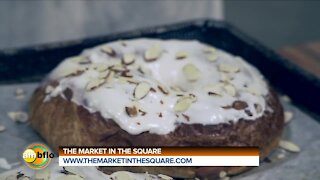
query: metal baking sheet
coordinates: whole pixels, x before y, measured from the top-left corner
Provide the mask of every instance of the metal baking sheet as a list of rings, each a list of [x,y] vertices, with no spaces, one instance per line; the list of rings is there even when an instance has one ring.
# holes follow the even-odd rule
[[[286,157],[282,160],[277,160],[276,155],[283,151],[279,148],[270,156],[271,162],[267,163],[262,163],[260,167],[255,168],[243,174],[232,177],[232,179],[239,180],[268,180],[272,179],[283,180],[291,179],[308,180],[320,179],[320,150],[320,124],[308,115],[303,112],[293,105],[287,102],[282,101],[286,111],[291,111],[294,115],[293,120],[286,126],[283,138],[291,141],[297,144],[301,147],[301,153],[285,153]],[[39,83],[28,83],[24,84],[0,85],[0,124],[6,126],[7,129],[3,132],[0,132],[0,157],[6,158],[10,164],[14,165],[13,168],[23,165],[21,155],[26,145],[36,142],[44,142],[42,138],[31,128],[29,123],[16,123],[8,118],[7,113],[11,111],[28,111],[29,101],[31,94]],[[14,91],[18,88],[23,88],[26,92],[26,97],[21,100],[16,99]],[[0,168],[0,174],[8,170]]]

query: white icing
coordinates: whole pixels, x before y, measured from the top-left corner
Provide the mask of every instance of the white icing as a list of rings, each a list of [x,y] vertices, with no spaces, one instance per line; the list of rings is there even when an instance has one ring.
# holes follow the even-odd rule
[[[98,63],[109,65],[121,62],[122,54],[130,53],[135,55],[135,62],[127,67],[133,75],[133,79],[140,81],[148,82],[157,92],[149,92],[147,96],[135,102],[146,114],[133,117],[128,116],[124,107],[130,105],[134,99],[133,94],[136,84],[122,83],[120,79],[115,78],[111,81],[91,91],[85,90],[89,80],[98,79],[99,74],[98,71],[91,68],[80,75],[68,77],[61,77],[61,74],[67,69],[90,67],[87,63],[85,65],[76,63],[70,58],[65,59],[49,76],[49,80],[56,80],[60,83],[54,90],[47,95],[45,101],[48,101],[52,97],[60,95],[64,97],[62,93],[66,88],[70,88],[73,92],[72,102],[84,107],[91,112],[100,112],[102,116],[106,119],[112,118],[121,128],[131,134],[138,134],[143,132],[147,132],[159,134],[167,134],[173,131],[180,123],[193,124],[213,125],[221,123],[236,122],[240,119],[254,120],[262,116],[266,106],[265,96],[268,94],[268,88],[261,74],[253,67],[247,63],[240,57],[236,57],[224,51],[217,49],[214,53],[217,57],[214,62],[207,60],[208,52],[204,51],[211,46],[194,41],[167,40],[145,39],[134,39],[136,40],[118,41],[95,47],[84,51],[80,56],[87,57],[93,64]],[[218,68],[219,64],[226,64],[239,68],[239,72],[224,73],[232,79],[228,81],[236,90],[236,94],[234,97],[229,95],[224,89],[221,96],[209,96],[204,87],[210,84],[218,84],[225,86],[221,81],[221,73]],[[170,87],[179,87],[184,90],[186,94],[192,93],[197,96],[197,101],[193,103],[185,112],[174,112],[173,109],[179,97],[176,95],[181,93],[171,90]],[[191,82],[186,79],[182,69],[186,64],[193,64],[196,68],[200,70],[201,76],[197,81]],[[151,62],[146,62],[144,58],[145,51],[152,46],[156,46],[163,50],[159,58]],[[244,101],[249,105],[246,109],[250,111],[252,115],[250,116],[243,110],[238,110],[231,108],[227,109],[221,107],[230,106],[236,100]],[[152,75],[144,76],[137,70],[140,65],[152,71]],[[112,48],[116,53],[115,57],[109,55],[101,50],[101,48],[107,46]],[[169,95],[163,94],[157,87],[160,81],[170,91]],[[176,53],[180,51],[187,52],[187,57],[180,60],[176,60]],[[255,110],[254,104],[259,104],[262,110],[260,113]],[[188,122],[182,114],[187,115],[189,118]],[[158,117],[160,112],[163,117]],[[159,103],[163,100],[163,104]]]

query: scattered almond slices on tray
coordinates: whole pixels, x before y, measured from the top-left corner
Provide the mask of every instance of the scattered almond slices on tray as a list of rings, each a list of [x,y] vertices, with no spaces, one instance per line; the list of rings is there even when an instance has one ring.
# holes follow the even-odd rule
[[[24,99],[26,94],[25,90],[21,88],[17,88],[15,92],[15,95],[16,99],[20,100]]]
[[[293,118],[293,113],[289,111],[285,111],[284,114],[284,118],[285,122],[284,120],[285,124],[286,124],[290,122]]]
[[[5,169],[8,170],[12,168],[12,167],[5,158],[0,157],[0,167],[1,169]]]
[[[285,150],[291,152],[300,152],[300,147],[292,142],[284,140],[280,140],[279,144],[279,148],[280,147]]]
[[[28,121],[29,117],[27,113],[22,111],[10,111],[12,112],[8,112],[7,114],[9,118],[15,122],[23,123],[27,121]]]

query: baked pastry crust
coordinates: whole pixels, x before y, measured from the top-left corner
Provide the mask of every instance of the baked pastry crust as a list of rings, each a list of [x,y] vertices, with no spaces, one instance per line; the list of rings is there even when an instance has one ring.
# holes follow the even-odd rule
[[[45,90],[46,85],[50,85],[54,86],[56,82],[53,81],[45,83],[35,91],[31,101],[31,121],[32,125],[48,143],[53,149],[57,151],[59,146],[141,146],[193,146],[238,147],[260,147],[260,158],[263,159],[277,146],[282,133],[284,121],[283,109],[274,91],[272,89],[266,97],[267,106],[271,107],[272,111],[264,111],[264,115],[255,120],[249,120],[241,119],[235,123],[232,122],[214,125],[188,124],[181,124],[171,133],[164,135],[153,134],[146,132],[136,135],[132,135],[122,129],[111,119],[106,120],[98,113],[90,113],[87,109],[72,102],[72,92],[69,88],[63,92],[65,98],[58,96],[52,98],[45,103],[44,100],[46,95]],[[218,178],[220,171],[225,171],[230,175],[236,174],[245,171],[249,167],[150,167],[100,167],[103,172],[111,172],[124,169],[128,171],[139,172],[159,173],[181,178],[190,178],[213,179]]]

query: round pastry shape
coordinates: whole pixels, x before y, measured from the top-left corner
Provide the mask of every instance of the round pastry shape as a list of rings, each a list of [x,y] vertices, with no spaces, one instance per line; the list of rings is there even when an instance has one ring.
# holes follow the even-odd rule
[[[134,39],[123,41],[116,41],[85,50],[78,56],[65,59],[49,75],[35,92],[31,102],[31,118],[33,127],[40,133],[53,149],[57,150],[58,146],[139,146],[204,146],[227,147],[260,147],[260,158],[266,157],[277,145],[283,129],[283,110],[274,91],[270,88],[259,72],[240,57],[234,56],[224,51],[195,41],[144,39]],[[101,170],[107,173],[119,170],[127,170],[135,172],[147,172],[157,174],[166,174],[173,177],[211,179],[217,178],[221,170],[225,171],[229,174],[235,174],[244,171],[247,167],[101,167]]]

